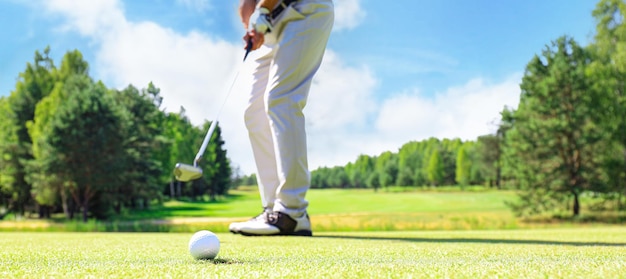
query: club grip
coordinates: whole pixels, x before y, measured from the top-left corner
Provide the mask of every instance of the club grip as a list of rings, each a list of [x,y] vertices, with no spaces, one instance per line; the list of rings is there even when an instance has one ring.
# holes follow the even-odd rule
[[[245,61],[248,55],[251,51],[253,46],[252,39],[253,38],[248,38],[246,46],[246,51],[244,56],[243,61]]]

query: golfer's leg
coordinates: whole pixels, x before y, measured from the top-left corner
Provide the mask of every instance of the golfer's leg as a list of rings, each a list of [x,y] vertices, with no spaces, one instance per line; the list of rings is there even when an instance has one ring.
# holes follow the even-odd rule
[[[265,53],[254,61],[256,67],[253,73],[253,80],[250,98],[244,115],[246,124],[257,169],[257,181],[262,202],[263,207],[271,209],[274,205],[276,197],[276,192],[279,182],[277,175],[276,157],[275,153],[273,140],[265,105],[265,94],[269,76],[269,70],[272,59],[272,52],[270,48],[263,47],[257,51]]]
[[[289,22],[285,27],[279,41],[271,68],[267,99],[267,105],[271,131],[274,138],[274,149],[276,153],[279,183],[276,195],[276,200],[273,209],[290,215],[297,216],[306,211],[308,203],[305,199],[305,195],[310,185],[310,176],[308,168],[305,123],[303,112],[313,77],[321,63],[333,22],[333,11],[332,0],[318,0],[316,1],[304,1],[300,4],[303,10],[312,9],[313,13],[306,15],[306,19]]]

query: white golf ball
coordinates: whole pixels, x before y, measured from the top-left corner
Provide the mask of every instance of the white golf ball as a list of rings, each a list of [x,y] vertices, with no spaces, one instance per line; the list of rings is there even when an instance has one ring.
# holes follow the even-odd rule
[[[206,230],[202,230],[195,233],[191,238],[189,242],[189,251],[192,256],[196,259],[214,259],[217,255],[219,251],[220,247],[220,242],[217,236],[212,232]]]

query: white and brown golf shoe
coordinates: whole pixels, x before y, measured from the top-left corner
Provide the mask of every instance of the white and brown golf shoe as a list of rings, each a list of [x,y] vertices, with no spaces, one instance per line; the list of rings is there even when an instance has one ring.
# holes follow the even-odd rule
[[[229,229],[232,233],[241,234],[245,236],[273,236],[277,235],[298,236],[312,236],[310,220],[308,214],[304,213],[299,216],[291,216],[281,212],[274,212],[264,211],[263,213],[245,222],[237,222],[230,224]]]

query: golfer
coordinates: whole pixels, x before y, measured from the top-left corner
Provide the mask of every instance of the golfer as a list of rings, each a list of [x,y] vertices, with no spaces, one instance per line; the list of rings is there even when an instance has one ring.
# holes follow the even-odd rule
[[[257,178],[263,209],[262,213],[248,221],[232,223],[228,228],[231,232],[249,236],[280,235],[312,236],[311,226],[307,210],[308,204],[305,195],[310,186],[310,174],[308,169],[305,124],[303,112],[314,75],[321,63],[334,20],[334,8],[332,0],[240,0],[239,14],[246,31],[243,42],[251,42],[252,49],[258,52],[257,59],[253,62],[255,67],[248,106],[245,112],[245,123],[248,130],[257,169]]]

